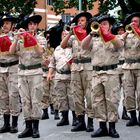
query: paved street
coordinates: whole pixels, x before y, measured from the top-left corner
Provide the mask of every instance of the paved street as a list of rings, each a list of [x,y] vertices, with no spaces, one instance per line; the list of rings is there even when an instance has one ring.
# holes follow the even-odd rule
[[[50,119],[46,120],[41,120],[40,123],[40,132],[41,138],[40,136],[39,140],[94,140],[109,140],[113,139],[109,137],[97,138],[91,138],[90,136],[92,132],[91,133],[83,132],[76,132],[74,133],[70,131],[72,127],[71,125],[67,126],[59,127],[56,126],[57,121],[54,120],[53,115],[49,115],[50,117]],[[117,125],[117,129],[120,135],[120,136],[119,140],[140,140],[140,128],[139,126],[131,127],[129,128],[125,126],[125,125],[127,121],[121,120],[120,119]],[[4,133],[6,134],[0,134],[0,140],[14,140],[18,139],[17,136],[19,134]],[[25,126],[22,117],[22,113],[19,119],[19,133],[22,132]],[[98,124],[96,120],[94,120],[94,125],[95,131],[98,127]],[[121,114],[122,109],[122,105],[120,105],[119,110],[119,114]],[[69,113],[70,119],[70,124],[72,120],[72,118],[71,113]],[[2,126],[2,118],[0,118],[0,126]],[[23,138],[26,140],[30,140],[33,138]],[[21,140],[23,140],[22,138]]]
[[[92,133],[82,132],[73,133],[69,130],[72,128],[71,125],[62,127],[56,127],[56,125],[57,121],[54,121],[53,117],[54,116],[50,115],[50,119],[48,120],[41,120],[40,125],[40,132],[41,138],[38,139],[41,140],[92,140],[93,138],[90,138],[90,134]],[[140,138],[140,127],[138,126],[137,126],[130,128],[125,127],[125,125],[126,121],[120,120],[119,121],[117,125],[117,129],[120,135],[120,140],[139,140]],[[0,140],[14,140],[18,139],[17,136],[19,134],[4,133],[6,134],[0,134]],[[19,132],[21,132],[24,128],[24,124],[22,119],[22,115],[21,114],[19,121]],[[95,138],[93,139],[96,140],[109,140],[112,138],[108,137],[103,137],[105,138]],[[97,121],[94,121],[95,130],[96,128],[97,130],[98,126]],[[0,120],[0,126],[2,126],[2,117]],[[31,138],[26,138],[26,140],[29,140],[33,138]],[[70,113],[70,118],[72,118],[71,115]],[[118,110],[121,111],[121,108]],[[71,124],[71,121],[70,122]]]

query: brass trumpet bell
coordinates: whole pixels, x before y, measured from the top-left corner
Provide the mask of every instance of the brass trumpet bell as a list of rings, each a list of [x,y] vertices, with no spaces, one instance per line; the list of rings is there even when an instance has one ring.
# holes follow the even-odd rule
[[[91,30],[97,33],[99,30],[99,23],[97,22],[92,22],[91,25]]]
[[[125,29],[127,33],[132,33],[133,31],[133,30],[130,24],[126,25]]]
[[[66,31],[68,31],[68,33],[71,29],[69,25],[65,25],[63,30]]]

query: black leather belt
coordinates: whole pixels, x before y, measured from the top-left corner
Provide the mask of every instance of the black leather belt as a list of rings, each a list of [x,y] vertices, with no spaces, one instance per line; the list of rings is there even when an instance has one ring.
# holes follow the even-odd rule
[[[117,64],[111,64],[113,65],[100,66],[93,66],[93,70],[97,71],[101,71],[101,70],[105,71],[110,70],[117,68]]]
[[[123,65],[125,62],[125,60],[119,60],[118,66],[119,65]]]
[[[40,68],[42,67],[41,63],[37,64],[31,65],[26,66],[22,64],[19,64],[19,68],[22,70],[28,70]]]
[[[82,58],[80,59],[73,59],[73,63],[77,63],[75,64],[82,63],[90,63],[91,62],[91,58]]]
[[[46,72],[50,69],[47,68],[42,68],[43,72]]]
[[[60,74],[71,74],[71,71],[56,71]]]
[[[128,63],[132,64],[133,63],[140,63],[140,59],[126,59],[125,62]]]
[[[18,60],[16,61],[4,63],[0,63],[0,67],[9,67],[15,65],[16,65],[20,62]]]

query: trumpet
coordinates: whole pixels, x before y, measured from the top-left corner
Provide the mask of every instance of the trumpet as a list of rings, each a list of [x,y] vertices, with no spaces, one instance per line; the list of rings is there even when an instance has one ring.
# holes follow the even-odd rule
[[[64,31],[69,32],[72,30],[71,26],[75,26],[75,23],[72,23],[70,27],[70,25],[65,25],[63,29]]]
[[[7,34],[4,34],[0,35],[0,39],[1,37],[10,36],[14,36],[22,34],[26,32],[31,32],[29,31],[22,31],[24,32],[15,33],[15,32]]]
[[[69,32],[71,29],[69,25],[65,25],[63,30]]]
[[[92,22],[90,27],[92,31],[96,32],[96,34],[99,30],[99,23],[97,22]]]
[[[125,29],[127,33],[132,33],[133,31],[132,26],[129,24],[125,26]]]
[[[38,31],[38,36],[44,36],[44,32],[46,31]]]

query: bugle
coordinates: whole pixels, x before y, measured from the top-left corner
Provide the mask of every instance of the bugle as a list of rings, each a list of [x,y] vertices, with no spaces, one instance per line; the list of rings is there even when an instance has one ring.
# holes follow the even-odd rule
[[[92,31],[96,32],[96,34],[99,30],[99,23],[97,22],[92,22],[90,27]]]
[[[31,32],[29,31],[25,31],[21,32],[15,32],[7,34],[4,34],[0,35],[0,37],[10,36],[14,36],[22,34],[26,32]]]
[[[65,25],[64,27],[64,31],[65,31],[69,32],[71,29],[69,25]]]
[[[125,29],[127,33],[132,33],[133,31],[132,26],[129,24],[125,26]]]

